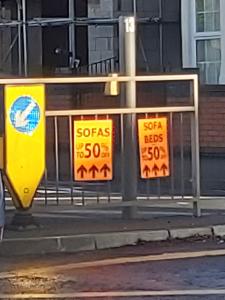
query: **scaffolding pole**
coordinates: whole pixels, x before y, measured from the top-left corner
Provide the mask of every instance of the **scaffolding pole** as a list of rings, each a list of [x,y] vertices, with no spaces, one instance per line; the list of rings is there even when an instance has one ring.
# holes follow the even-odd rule
[[[119,22],[119,18],[80,18],[74,17],[74,19],[70,18],[34,18],[30,20],[26,20],[26,23],[27,27],[36,27],[53,26],[57,26],[68,25],[72,24],[80,26],[96,26],[105,25],[103,26],[112,25],[117,25]],[[154,16],[152,17],[148,17],[138,18],[136,19],[136,23],[157,24],[163,23],[162,22],[159,16]],[[23,20],[19,21],[20,20],[5,20],[0,22],[0,27],[15,27],[23,24]],[[177,21],[170,21],[170,23],[177,23]]]
[[[18,24],[18,72],[20,77],[22,74],[22,43],[21,28],[21,24]],[[22,19],[21,16],[21,8],[22,10],[21,0],[17,0],[17,18],[20,23]]]
[[[137,16],[137,1],[135,0],[133,0],[133,14],[136,19]]]
[[[74,68],[74,64],[76,60],[76,26],[98,26],[102,25],[106,26],[119,25],[119,18],[109,18],[99,17],[93,18],[85,17],[77,18],[75,12],[75,0],[68,0],[69,9],[68,13],[68,17],[62,18],[44,18],[40,17],[27,20],[27,0],[16,0],[17,6],[17,20],[13,19],[4,19],[0,20],[0,27],[11,28],[17,28],[18,42],[18,73],[21,77],[23,74],[26,78],[29,74],[28,61],[28,33],[27,31],[29,27],[61,26],[67,25],[69,32],[69,64],[70,68]],[[162,4],[161,0],[160,0],[160,9],[158,17],[154,16],[150,17],[136,18],[136,23],[160,24],[160,45],[162,48]],[[133,0],[133,13],[135,17],[137,14],[137,0]],[[161,64],[163,60],[162,53],[160,57]],[[12,49],[8,51],[10,52]]]
[[[74,22],[71,22],[69,25],[69,51],[70,55],[69,56],[70,63],[70,68],[72,69],[74,68],[74,64],[76,57],[75,40],[75,26]],[[75,9],[74,0],[69,0],[69,18],[71,21],[74,20],[75,16]]]
[[[28,75],[28,63],[27,40],[27,34],[26,13],[26,0],[22,0],[22,12],[23,28],[23,44],[24,68],[24,76],[27,77]]]

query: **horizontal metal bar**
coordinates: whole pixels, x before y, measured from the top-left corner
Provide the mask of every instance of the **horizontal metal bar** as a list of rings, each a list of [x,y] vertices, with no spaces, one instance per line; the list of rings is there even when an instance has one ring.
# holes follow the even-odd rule
[[[166,75],[155,75],[137,76],[134,79],[134,80],[142,82],[147,81],[193,81],[199,78],[197,74],[168,74]]]
[[[73,24],[80,25],[108,25],[110,26],[117,25],[119,21],[119,18],[94,18],[86,17],[88,18],[82,17],[84,18],[34,18],[30,20],[27,20],[25,23],[26,25],[31,27],[38,26],[56,26]],[[136,21],[137,23],[158,24],[158,25],[164,23],[178,23],[178,21],[177,20],[173,20],[167,21],[163,20],[158,16],[154,16],[152,17],[147,17],[137,18]],[[10,19],[0,22],[0,27],[15,27],[19,25],[23,25],[24,23],[25,22],[21,21],[13,19]]]
[[[4,85],[7,84],[44,84],[65,84],[80,83],[78,84],[85,83],[102,83],[114,81],[122,82],[135,81],[139,82],[144,81],[142,82],[149,81],[149,82],[156,81],[173,81],[196,80],[198,74],[176,74],[178,75],[170,74],[165,75],[158,75],[136,76],[132,77],[128,76],[120,76],[114,77],[110,76],[98,77],[69,77],[37,78],[0,78],[0,84]]]
[[[47,117],[60,116],[71,116],[92,115],[113,115],[130,114],[151,113],[167,113],[172,112],[176,113],[181,112],[193,112],[195,111],[194,106],[190,106],[182,107],[178,106],[180,107],[154,107],[148,108],[150,107],[138,108],[132,108],[112,109],[92,109],[86,110],[88,109],[82,110],[64,110],[50,111],[46,111],[46,115]]]
[[[149,200],[147,196],[137,196],[137,200],[135,201],[134,202],[139,204],[140,203],[141,205],[142,201],[147,204],[153,201],[153,205],[156,204],[160,203],[164,204],[169,204],[173,203],[178,204],[180,203],[175,203],[181,201],[183,204],[184,200],[190,201],[190,202],[194,200],[194,197],[190,195],[182,197],[181,195],[178,195],[171,198],[171,196],[162,196],[159,201],[158,197],[154,197],[153,195]],[[221,196],[222,197],[216,197],[202,196],[198,199],[203,203],[209,202],[211,203],[220,202],[222,201],[225,202],[225,197]],[[9,195],[5,197],[6,205],[6,209],[9,210],[15,210],[14,206],[12,204],[12,199]],[[46,198],[41,196],[37,196],[33,199],[35,200],[34,204],[34,208],[38,207],[40,204],[44,203],[45,199]],[[121,203],[122,198],[121,196],[113,196],[112,194],[111,198],[114,202],[116,206],[117,203]],[[61,196],[60,199],[61,200],[65,202],[68,201],[69,205],[67,206],[71,208],[70,200],[70,196]],[[51,204],[54,208],[58,209],[58,206],[55,205],[55,197],[51,196],[49,196],[48,200],[52,202]],[[126,202],[122,202],[123,204],[132,204],[133,202],[134,201],[127,201],[127,203]],[[76,200],[80,200],[82,196],[78,196],[73,198]],[[107,196],[101,198],[105,198],[105,202],[108,206]],[[220,207],[219,209],[223,210],[221,203],[219,203]],[[210,208],[215,209],[215,206]],[[75,205],[79,205],[79,202],[78,204]]]
[[[59,78],[61,77],[49,78],[18,78],[0,79],[0,84],[6,84],[10,85],[19,84],[71,84],[75,83],[79,84],[84,83],[103,83],[113,81],[123,82],[127,82],[131,79],[128,77],[123,76],[113,77],[110,76],[106,77],[96,77],[92,76],[94,77],[65,77]]]
[[[176,209],[177,208],[192,209],[192,204],[194,200],[192,196],[186,196],[184,197],[180,196],[176,196],[173,201],[170,196],[164,196],[160,199],[154,196],[149,199],[148,197],[137,197],[137,200],[127,201],[122,201],[122,196],[111,196],[111,201],[109,204],[107,196],[102,196],[100,204],[93,201],[97,201],[97,197],[86,197],[91,201],[85,206],[91,209],[96,208],[100,209],[106,207],[111,208],[116,207],[116,208],[132,206],[156,207],[157,208],[168,207]],[[59,197],[61,205],[62,205],[64,210],[71,209],[70,197]],[[34,198],[35,202],[34,203],[35,214],[39,211],[41,212],[44,199],[43,197],[41,198]],[[74,200],[74,206],[76,210],[85,211],[83,207],[80,202],[75,202],[81,200],[81,197],[75,195]],[[51,206],[52,210],[56,211],[62,209],[58,206],[55,205],[55,198],[49,196],[49,206]],[[185,203],[186,205],[179,204],[179,202]],[[43,209],[47,209],[44,206]]]

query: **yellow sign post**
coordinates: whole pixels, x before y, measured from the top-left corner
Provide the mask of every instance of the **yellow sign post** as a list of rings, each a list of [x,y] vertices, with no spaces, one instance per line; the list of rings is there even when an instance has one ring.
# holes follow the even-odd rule
[[[169,168],[169,153],[168,148],[167,125],[167,117],[161,118],[139,119],[138,122],[139,144],[140,158],[140,162],[141,178],[145,179],[169,176],[170,173]]]
[[[83,120],[79,121],[74,121],[74,157],[75,165],[74,172],[75,180],[80,181],[110,180],[112,180],[113,175],[112,164],[112,120]]]
[[[5,132],[3,138],[4,161],[3,162],[4,180],[10,192],[16,207],[22,209],[28,209],[32,204],[33,198],[44,172],[45,166],[45,89],[44,85],[21,85],[17,86],[7,85],[5,88],[4,102],[5,116]]]

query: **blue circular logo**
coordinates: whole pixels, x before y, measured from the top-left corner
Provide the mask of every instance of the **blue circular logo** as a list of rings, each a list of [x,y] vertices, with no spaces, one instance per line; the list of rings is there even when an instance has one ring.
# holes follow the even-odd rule
[[[36,101],[33,100],[32,97],[28,96],[22,96],[15,100],[10,110],[10,119],[11,123],[16,130],[22,133],[26,134],[30,134],[35,130],[39,123],[40,119],[40,109]]]

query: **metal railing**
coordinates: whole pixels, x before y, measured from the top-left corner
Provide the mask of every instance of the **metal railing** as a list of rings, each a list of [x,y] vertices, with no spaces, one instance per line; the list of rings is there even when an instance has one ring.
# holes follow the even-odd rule
[[[108,77],[45,78],[27,79],[0,79],[0,84],[32,84],[39,83],[50,84],[105,83],[115,80],[119,83],[140,82],[153,82],[190,81],[192,85],[193,104],[188,106],[147,107],[106,109],[64,110],[46,111],[46,125],[51,127],[52,136],[47,136],[47,158],[45,175],[35,197],[43,201],[45,205],[59,205],[63,204],[78,205],[98,204],[123,205],[129,204],[123,202],[124,176],[124,154],[124,124],[125,116],[131,116],[136,123],[139,118],[158,117],[163,116],[168,118],[170,167],[171,171],[171,175],[165,178],[149,179],[140,179],[140,175],[137,173],[137,183],[138,187],[137,197],[135,201],[131,201],[129,205],[136,205],[143,200],[148,201],[182,199],[187,198],[193,201],[196,207],[200,196],[199,140],[198,125],[198,78],[196,74],[190,75],[184,74],[182,75],[131,76],[119,76],[115,79]],[[115,133],[114,138],[113,158],[114,174],[112,181],[96,182],[81,182],[75,181],[73,176],[74,172],[73,143],[73,120],[82,119],[101,119],[108,118],[113,120]],[[63,126],[64,129],[63,134],[59,132]],[[136,135],[135,140],[139,139]]]
[[[111,73],[118,72],[119,68],[119,64],[118,59],[117,57],[113,57],[109,58],[95,62],[92,63],[87,65],[82,65],[77,68],[74,69],[74,73],[78,75],[83,74],[93,75],[102,74],[100,75],[106,74],[104,75]]]
[[[163,116],[168,118],[170,137],[169,150],[170,156],[171,176],[168,178],[163,178],[142,180],[138,178],[138,191],[137,200],[159,200],[192,197],[195,186],[195,182],[191,163],[194,154],[191,150],[191,145],[185,145],[184,122],[185,117],[191,132],[191,120],[194,113],[194,106],[185,107],[166,107],[126,109],[116,109],[69,111],[50,111],[46,112],[47,124],[52,123],[53,127],[54,137],[48,148],[54,149],[54,156],[51,156],[51,160],[47,162],[47,167],[44,180],[42,186],[42,197],[46,205],[50,203],[61,204],[70,203],[74,205],[81,205],[103,203],[117,203],[122,201],[123,189],[123,181],[124,155],[124,115],[130,115],[137,120],[140,116],[149,117],[158,117]],[[74,172],[73,145],[73,129],[72,124],[75,117],[82,119],[93,119],[93,120],[105,118],[112,119],[115,127],[115,135],[118,140],[114,142],[114,177],[112,181],[100,182],[75,182],[73,177]],[[64,148],[60,143],[59,134],[59,130],[61,122],[66,123],[68,141],[64,141]],[[174,133],[179,141],[174,142]],[[178,130],[174,130],[175,123]]]

